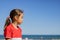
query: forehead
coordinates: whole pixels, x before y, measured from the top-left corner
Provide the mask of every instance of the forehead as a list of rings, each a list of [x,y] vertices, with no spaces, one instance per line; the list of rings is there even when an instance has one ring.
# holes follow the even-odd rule
[[[24,14],[22,12],[20,16],[23,16]]]

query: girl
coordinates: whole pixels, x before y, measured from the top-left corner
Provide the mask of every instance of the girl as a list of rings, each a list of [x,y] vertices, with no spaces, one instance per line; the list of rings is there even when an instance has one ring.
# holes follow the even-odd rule
[[[19,9],[13,9],[10,13],[9,17],[6,19],[6,22],[4,28],[4,34],[5,40],[22,40],[22,31],[20,27],[18,25],[22,23],[23,19],[23,11]]]

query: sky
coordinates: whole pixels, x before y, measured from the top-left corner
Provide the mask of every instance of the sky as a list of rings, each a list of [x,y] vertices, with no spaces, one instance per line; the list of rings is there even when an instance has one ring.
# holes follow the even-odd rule
[[[17,8],[23,10],[24,12],[23,22],[20,26],[22,30],[22,34],[25,35],[60,35],[60,0],[0,0],[0,34],[3,34],[4,22],[5,24],[6,17],[10,16],[9,15],[11,10]]]

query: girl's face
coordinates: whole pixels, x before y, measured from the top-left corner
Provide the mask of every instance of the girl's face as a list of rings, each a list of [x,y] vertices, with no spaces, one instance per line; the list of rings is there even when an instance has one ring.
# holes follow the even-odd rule
[[[23,14],[21,13],[19,17],[17,19],[17,23],[20,24],[23,22]]]

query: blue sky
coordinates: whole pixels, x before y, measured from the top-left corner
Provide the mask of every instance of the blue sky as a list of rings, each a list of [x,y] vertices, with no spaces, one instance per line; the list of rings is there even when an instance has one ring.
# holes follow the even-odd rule
[[[0,0],[0,34],[3,34],[3,29],[6,17],[9,16],[10,11],[15,8],[18,8],[23,10],[24,12],[24,20],[22,24],[21,25],[21,29],[22,27],[23,34],[28,35],[32,35],[30,34],[35,35],[35,34],[42,35],[60,35],[60,0]]]

